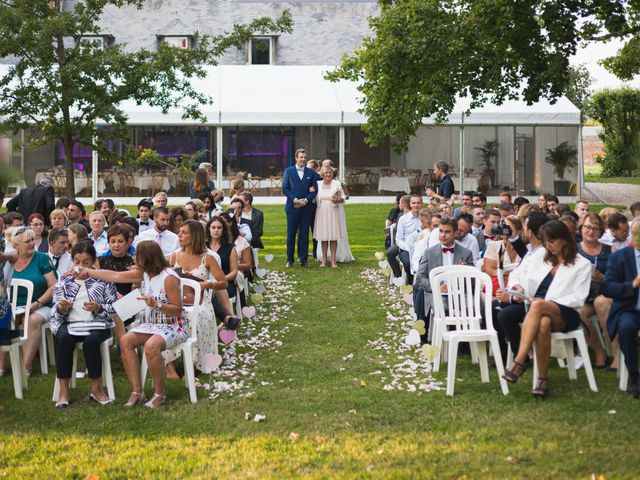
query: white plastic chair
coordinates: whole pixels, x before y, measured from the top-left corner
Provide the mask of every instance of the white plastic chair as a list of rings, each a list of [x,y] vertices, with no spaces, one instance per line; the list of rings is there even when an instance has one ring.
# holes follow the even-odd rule
[[[454,392],[458,346],[459,342],[467,342],[471,345],[476,344],[482,383],[489,383],[489,376],[487,346],[487,341],[494,352],[500,352],[497,334],[493,326],[491,311],[492,282],[489,276],[472,266],[435,267],[430,273],[430,281],[432,286],[436,324],[440,324],[438,336],[444,341],[448,343],[448,362],[447,385],[446,391],[448,396],[453,396]],[[504,367],[500,359],[495,362],[502,393],[506,396],[509,392],[507,382],[502,378]],[[448,286],[446,296],[448,309],[445,315],[444,296],[439,287],[442,282]],[[484,309],[485,328],[481,328],[482,316],[482,309]],[[446,325],[454,326],[455,330],[447,331]]]
[[[551,332],[551,342],[561,342],[566,352],[566,363],[570,380],[577,380],[577,375],[574,355],[573,342],[576,342],[581,356],[584,362],[584,367],[587,377],[590,389],[595,392],[598,391],[591,363],[583,329],[580,327],[577,329],[566,333],[560,332]],[[537,387],[538,375],[538,369],[535,351],[535,343],[533,349],[533,388]],[[552,353],[554,349],[552,345]]]
[[[27,293],[23,324],[23,335],[12,339],[11,345],[0,346],[0,351],[9,352],[15,395],[17,399],[23,399],[23,391],[28,388],[28,378],[26,372],[22,350],[28,338],[29,326],[30,306],[32,302],[33,292],[33,283],[26,280],[13,278],[10,282],[12,315],[10,328],[14,330],[16,326],[17,297],[19,288],[25,288]]]
[[[48,364],[55,366],[55,355],[53,337],[50,327],[50,321],[44,321],[41,327],[41,338],[39,351],[41,370],[42,374],[48,374]]]
[[[197,322],[200,308],[201,292],[200,283],[190,279],[180,278],[181,296],[182,299],[184,287],[191,287],[194,291],[194,306],[185,308],[190,318],[189,321],[191,331],[191,335],[188,339],[172,348],[166,350],[183,356],[185,374],[185,385],[189,388],[190,401],[197,404],[197,399],[195,383],[194,357],[193,350],[197,340]],[[148,366],[145,353],[143,348],[143,355],[141,369],[142,386],[145,382]]]
[[[102,383],[106,386],[108,397],[113,401],[115,401],[115,392],[111,366],[109,349],[113,343],[113,338],[111,337],[100,343],[100,351],[102,363]],[[70,388],[76,388],[77,359],[78,351],[82,346],[82,342],[76,342],[73,354],[73,363],[70,381]],[[60,385],[59,380],[56,375],[53,392],[52,401],[57,402],[60,394]]]

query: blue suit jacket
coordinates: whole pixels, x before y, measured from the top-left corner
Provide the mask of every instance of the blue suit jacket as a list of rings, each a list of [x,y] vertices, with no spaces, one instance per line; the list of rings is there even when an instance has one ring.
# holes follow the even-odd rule
[[[286,169],[283,178],[282,188],[284,193],[287,198],[285,208],[286,213],[311,213],[313,200],[317,194],[316,172],[312,169],[305,167],[302,181],[299,177],[295,165]],[[293,204],[294,199],[303,199],[307,199],[308,203],[305,207],[299,208],[295,208]],[[309,191],[313,186],[313,192]]]
[[[638,274],[636,263],[634,247],[630,246],[617,251],[610,256],[604,281],[601,288],[600,293],[614,300],[607,321],[607,325],[610,338],[614,338],[618,329],[618,320],[621,313],[635,310],[639,292],[638,288],[632,288],[632,283],[634,279]]]

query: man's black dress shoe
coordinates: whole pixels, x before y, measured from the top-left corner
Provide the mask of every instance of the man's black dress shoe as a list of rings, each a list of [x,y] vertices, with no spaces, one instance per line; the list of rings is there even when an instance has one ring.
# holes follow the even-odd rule
[[[628,388],[628,392],[633,395],[634,398],[640,398],[640,374],[636,373],[631,375],[630,375]]]
[[[288,261],[286,264],[287,269],[288,268],[293,266],[293,262]]]
[[[300,261],[300,266],[303,267],[308,267],[308,262],[306,261]]]

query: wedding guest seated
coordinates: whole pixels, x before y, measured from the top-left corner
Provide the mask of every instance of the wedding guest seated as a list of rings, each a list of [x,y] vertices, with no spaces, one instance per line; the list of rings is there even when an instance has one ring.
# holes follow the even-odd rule
[[[489,209],[484,212],[483,219],[483,230],[474,234],[478,242],[480,252],[480,256],[483,257],[488,247],[495,238],[501,219],[501,215],[499,211],[495,209]]]
[[[179,230],[181,225],[186,221],[187,217],[186,213],[182,207],[173,207],[170,211],[170,218],[168,230],[176,234],[177,234]]]
[[[71,202],[69,198],[63,197],[59,197],[55,204],[55,209],[60,209],[64,211],[68,218],[68,209]]]
[[[79,224],[72,224],[67,228],[69,237],[69,253],[73,247],[79,242],[85,240],[89,240],[87,229],[83,225]]]
[[[226,221],[220,216],[212,218],[208,223],[207,232],[207,247],[220,256],[220,265],[228,283],[227,291],[230,298],[234,298],[237,293],[236,282],[236,278],[238,274],[238,263],[239,263],[237,251],[234,247],[229,224],[234,221],[229,222]]]
[[[505,203],[512,203],[512,196],[508,191],[504,191],[499,193],[499,200],[500,204]]]
[[[101,212],[95,211],[90,214],[89,219],[91,230],[89,234],[89,239],[93,241],[98,257],[108,250],[108,242],[107,235],[104,229],[106,225],[106,218]]]
[[[68,223],[68,219],[63,209],[54,209],[50,215],[50,221],[51,227],[56,229],[65,228]]]
[[[68,212],[68,217],[69,225],[80,224],[86,228],[88,234],[90,230],[90,226],[85,217],[86,213],[84,205],[80,202],[76,200],[72,200],[69,205]]]
[[[397,195],[395,204],[396,206],[391,209],[387,217],[385,225],[385,247],[386,249],[390,248],[391,244],[390,230],[389,226],[396,224],[401,216],[405,213],[409,211],[410,207],[410,196],[401,193]],[[394,242],[395,240],[395,235],[396,231],[394,231]]]
[[[203,220],[206,222],[212,218],[218,210],[213,197],[212,193],[204,192],[199,195],[198,198],[203,204]]]
[[[587,259],[592,265],[591,287],[584,305],[580,310],[580,314],[583,324],[587,327],[588,333],[587,340],[589,345],[596,355],[594,368],[601,369],[607,367],[608,357],[596,331],[596,327],[590,320],[591,316],[596,315],[601,326],[606,332],[606,320],[612,301],[600,294],[601,288],[611,252],[611,247],[598,241],[604,232],[604,221],[596,214],[588,213],[584,218],[581,228],[582,241],[577,245],[578,253]],[[618,348],[617,341],[614,350],[614,358],[617,358]]]
[[[631,240],[631,236],[629,222],[626,216],[617,212],[608,215],[606,222],[608,228],[600,240],[603,243],[612,247],[613,251],[619,250],[626,247]]]
[[[238,265],[239,275],[246,277],[251,281],[253,280],[252,272],[253,264],[253,257],[250,245],[246,238],[241,235],[238,226],[239,226],[234,220],[235,212],[229,211],[226,215],[222,215],[223,219],[228,220],[230,235],[238,256]],[[238,278],[238,282],[242,282],[242,278]]]
[[[560,216],[557,210],[557,208],[559,205],[559,200],[557,196],[552,194],[547,195],[546,204],[546,208],[548,213]]]
[[[505,219],[513,215],[515,215],[515,208],[513,204],[509,202],[502,202],[499,206],[498,210],[502,219]]]
[[[217,189],[211,192],[211,193],[213,197],[213,206],[214,211],[220,212],[223,210],[222,203],[223,199],[224,201],[224,194],[223,190]]]
[[[186,215],[185,220],[200,220],[198,213],[197,208],[195,204],[191,199],[190,201],[186,202],[184,206],[184,211]]]
[[[414,277],[414,283],[420,261],[425,252],[429,247],[429,243],[431,230],[430,229],[432,217],[431,209],[424,208],[420,210],[419,214],[421,230],[417,237],[413,247],[411,261],[411,272]],[[424,294],[418,289],[414,288],[413,292],[414,304],[413,304],[415,313],[419,319],[424,319],[426,314],[424,306]]]
[[[166,402],[165,380],[166,372],[162,351],[173,347],[186,340],[190,334],[188,315],[183,311],[179,277],[169,266],[158,243],[151,241],[142,241],[138,243],[136,254],[136,268],[125,272],[114,272],[106,270],[83,269],[78,278],[88,277],[116,283],[142,282],[140,290],[142,294],[140,298],[146,305],[144,321],[121,337],[120,346],[124,367],[132,389],[132,393],[124,407],[131,407],[142,403],[149,408],[157,408]],[[140,367],[136,348],[143,346],[154,388],[154,394],[147,403],[141,381]],[[166,220],[168,224],[168,214]]]
[[[47,233],[48,233],[46,228],[44,218],[41,214],[37,213],[32,213],[28,218],[27,223],[34,232],[35,236],[35,249],[40,252],[47,253],[48,249]]]
[[[130,226],[120,224],[111,226],[107,232],[109,250],[105,255],[98,257],[99,267],[102,269],[118,272],[127,272],[135,266],[134,258],[128,253],[129,243],[129,232]],[[119,340],[125,332],[125,322],[130,319],[121,319],[116,315],[114,318],[114,328],[113,333]],[[121,298],[131,292],[132,288],[132,283],[116,283],[117,298]]]
[[[73,260],[69,251],[69,231],[66,229],[52,229],[48,235],[48,243],[49,247],[47,252],[56,278],[60,278],[61,275],[69,271],[73,265]]]
[[[389,248],[386,253],[389,264],[396,278],[401,276],[401,272],[399,260],[403,264],[409,284],[413,281],[410,271],[410,250],[420,229],[419,212],[422,208],[423,202],[421,195],[413,195],[410,199],[410,210],[401,217],[398,222],[396,232],[396,243]]]
[[[514,204],[515,212],[516,215],[520,216],[519,214],[520,208],[524,206],[524,205],[528,205],[530,204],[529,200],[525,197],[523,197],[519,196],[518,198],[517,196],[513,203]]]
[[[150,240],[157,242],[160,246],[164,256],[168,256],[179,248],[178,238],[176,234],[168,230],[169,222],[169,210],[165,207],[158,207],[154,209],[154,227],[141,233],[139,233],[134,242],[134,246],[137,250],[137,246],[141,241]]]
[[[475,192],[472,198],[472,205],[477,206],[481,206],[484,210],[486,207],[487,201],[487,197],[484,193],[480,192]]]
[[[56,403],[56,408],[66,408],[69,404],[69,384],[72,372],[74,350],[76,343],[82,342],[88,375],[91,380],[91,391],[88,398],[104,405],[113,403],[102,389],[102,363],[100,344],[111,337],[112,318],[115,313],[113,305],[116,299],[116,289],[114,284],[90,278],[82,280],[69,274],[63,274],[55,285],[53,296],[54,305],[51,321],[51,330],[56,340],[56,357],[57,375],[60,385],[60,393]],[[84,241],[76,245],[72,250],[73,264],[78,267],[92,268],[96,261],[96,250],[90,242]]]
[[[619,347],[624,354],[625,365],[629,373],[628,391],[636,398],[640,398],[640,375],[638,369],[638,333],[640,329],[640,222],[635,222],[632,228],[632,246],[626,247],[616,251],[610,257],[604,281],[600,291],[605,296],[614,299],[607,322],[609,338],[618,339]]]
[[[166,192],[157,192],[154,197],[153,200],[154,207],[161,207],[166,208],[168,204],[168,196]],[[154,210],[152,210],[153,214]]]
[[[456,243],[471,251],[474,264],[480,259],[479,247],[477,239],[474,235],[471,234],[473,220],[471,214],[467,213],[461,213],[456,220],[457,221],[456,238]],[[430,234],[430,238],[428,242],[428,249],[438,244],[439,244],[439,229],[433,229]]]
[[[137,221],[139,225],[139,232],[143,232],[153,228],[154,224],[153,220],[151,218],[151,210],[153,207],[153,202],[147,199],[143,199],[137,204],[138,216]]]
[[[103,214],[105,219],[108,219],[112,211],[113,205],[110,205],[108,201],[105,199],[99,199],[94,203],[94,207],[93,211],[95,212],[99,212]]]
[[[414,288],[419,290],[417,294],[425,295],[424,306],[425,315],[424,319],[428,330],[429,314],[433,304],[433,300],[432,285],[430,284],[429,275],[433,268],[442,266],[459,265],[473,265],[473,259],[471,251],[456,243],[455,238],[458,225],[456,219],[443,219],[439,225],[439,243],[432,247],[428,248],[422,257],[419,264]]]
[[[539,194],[538,199],[538,205],[539,209],[545,213],[549,213],[546,202],[547,202],[548,197],[552,194],[549,193],[543,192]]]
[[[514,285],[513,289],[526,296],[531,303],[523,323],[519,348],[513,364],[503,377],[507,381],[515,383],[525,370],[525,364],[529,353],[535,342],[536,348],[536,358],[539,376],[536,387],[531,391],[534,396],[545,397],[549,392],[547,373],[550,361],[552,332],[566,332],[580,328],[580,317],[578,311],[583,305],[588,295],[591,278],[591,263],[578,253],[575,242],[566,226],[561,221],[553,220],[546,223],[540,231],[544,241],[545,249],[540,249],[533,254],[526,270],[520,277],[522,284]]]
[[[477,236],[482,234],[484,227],[483,220],[484,222],[484,210],[482,206],[476,205],[471,205],[469,211],[472,216],[473,221],[472,230],[472,234],[477,237]]]
[[[264,222],[264,215],[262,211],[253,207],[253,195],[249,192],[244,191],[239,197],[244,201],[244,207],[242,210],[241,221],[246,222],[250,228],[252,237],[250,242],[252,247],[258,249],[265,249],[261,239],[263,234]]]
[[[47,254],[35,250],[34,239],[35,235],[32,229],[23,226],[16,229],[11,238],[11,242],[18,255],[13,266],[12,278],[27,280],[33,283],[33,294],[30,309],[28,339],[24,347],[24,363],[27,375],[31,374],[33,361],[40,345],[42,324],[50,319],[52,294],[56,279]],[[26,289],[18,289],[17,306],[25,306],[26,300]],[[0,369],[3,370],[7,352],[0,352]]]
[[[244,207],[244,202],[239,194],[237,197],[232,199],[228,208],[233,211],[235,215],[235,219],[240,233],[250,244],[252,241],[252,232],[248,221],[241,218]]]
[[[588,201],[584,200],[579,200],[575,205],[574,211],[578,218],[580,224],[584,219],[590,212],[589,209],[589,205]]]
[[[512,268],[520,263],[521,259],[518,253],[509,238],[518,235],[522,235],[522,224],[519,218],[515,216],[510,216],[505,219],[503,228],[496,236],[494,241],[490,244],[485,253],[482,267],[482,271],[486,273],[491,277],[495,293],[499,289],[498,272],[499,267],[503,271],[505,286],[507,282]]]
[[[629,209],[631,213],[632,220],[631,222],[631,226],[640,219],[640,201],[638,202],[634,202],[634,203],[630,205]]]
[[[560,217],[559,220],[560,221],[565,224],[565,225],[569,230],[572,236],[577,243],[581,241],[581,237],[579,238],[578,222],[576,218],[571,215],[567,214]]]
[[[462,206],[458,207],[454,210],[453,215],[456,218],[462,211],[462,209],[468,209],[467,213],[471,213],[470,208],[472,205],[472,198],[475,192],[471,191],[464,191],[461,197]]]
[[[10,212],[4,215],[4,222],[6,227],[23,226],[24,224],[24,217],[18,212]]]

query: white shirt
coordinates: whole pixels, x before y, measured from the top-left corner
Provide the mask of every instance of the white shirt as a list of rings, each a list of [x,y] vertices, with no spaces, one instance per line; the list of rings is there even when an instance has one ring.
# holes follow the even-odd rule
[[[75,280],[79,285],[79,289],[68,315],[67,322],[71,323],[76,322],[85,322],[91,320],[93,316],[92,312],[84,309],[84,303],[89,301],[88,293],[85,282],[84,280]]]
[[[251,211],[247,212],[243,211],[241,215],[241,218],[251,221],[252,220],[252,216],[253,208]]]
[[[139,218],[137,219],[139,226],[139,233],[141,233],[147,230],[155,228],[154,227],[154,222],[153,220],[149,218],[148,223],[148,225],[145,225],[141,224],[141,219]]]
[[[419,263],[427,248],[429,240],[430,234],[429,230],[423,230],[418,236],[414,245],[410,264],[411,274],[416,275],[418,269]]]
[[[449,266],[453,265],[454,257],[454,253],[452,252],[446,252],[442,251],[443,266]]]
[[[149,240],[156,241],[160,246],[164,256],[167,257],[180,248],[179,245],[178,236],[172,232],[168,230],[159,233],[154,227],[153,229],[147,230],[139,234],[135,239],[133,245],[137,247],[137,244],[145,240]]]
[[[96,253],[98,257],[104,253],[109,250],[108,240],[106,232],[103,231],[97,239],[96,239],[91,231],[88,236],[94,242],[94,246]]]
[[[301,169],[300,169],[296,167],[296,170],[298,175],[301,181],[303,179],[304,173],[304,167]]]
[[[249,243],[252,241],[252,234],[249,225],[245,224],[241,224],[239,223],[238,225],[239,231],[243,236]]]
[[[415,239],[421,228],[419,217],[418,215],[414,216],[410,210],[399,218],[396,229],[396,245],[402,250],[409,252]]]
[[[626,247],[632,238],[631,232],[630,230],[626,240],[622,241],[618,241],[612,234],[608,228],[599,240],[599,242],[610,246],[618,250]]]
[[[58,277],[63,274],[71,270],[73,266],[73,261],[70,252],[65,252],[59,256],[58,265],[57,269]],[[55,267],[56,261],[53,254],[51,252],[47,252],[49,257],[52,265]]]
[[[480,259],[479,246],[476,238],[470,233],[460,240],[456,239],[455,242],[465,248],[471,251],[474,263]],[[439,235],[439,228],[437,228],[432,231],[429,240],[428,249],[436,245],[440,244]]]

